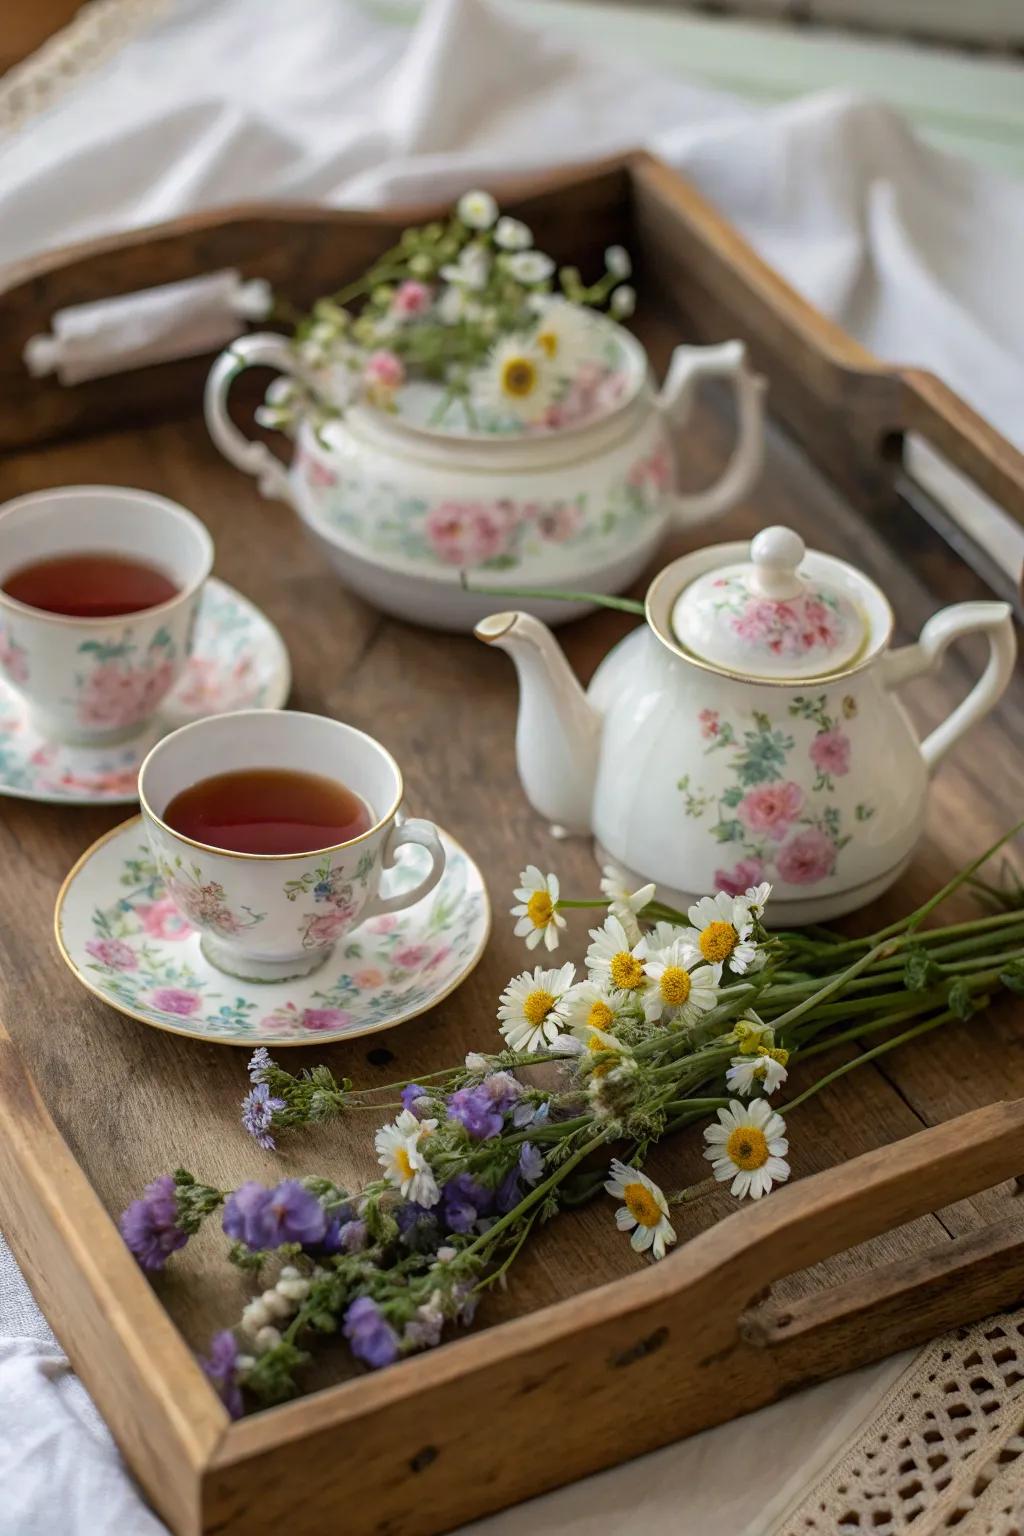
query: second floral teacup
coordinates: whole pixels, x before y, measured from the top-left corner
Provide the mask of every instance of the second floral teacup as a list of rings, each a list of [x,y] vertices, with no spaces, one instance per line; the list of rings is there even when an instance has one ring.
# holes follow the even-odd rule
[[[436,828],[427,820],[399,819],[404,785],[399,767],[388,751],[367,734],[330,718],[306,713],[253,710],[198,721],[173,732],[152,749],[140,769],[139,790],[147,838],[167,892],[186,919],[201,931],[202,953],[217,968],[245,980],[276,981],[309,974],[327,959],[338,940],[371,917],[411,907],[438,884],[446,859]],[[250,853],[219,848],[175,830],[163,817],[177,795],[215,776],[256,772],[307,773],[312,769],[358,797],[367,806],[369,827],[345,841],[301,853]],[[417,883],[389,895],[380,889],[402,845],[417,845],[426,851],[429,866]]]
[[[30,494],[7,503],[0,511],[0,676],[22,697],[37,729],[48,738],[70,743],[109,743],[140,732],[177,681],[186,665],[199,597],[213,560],[213,545],[204,527],[189,511],[156,494],[110,486],[74,486]]]

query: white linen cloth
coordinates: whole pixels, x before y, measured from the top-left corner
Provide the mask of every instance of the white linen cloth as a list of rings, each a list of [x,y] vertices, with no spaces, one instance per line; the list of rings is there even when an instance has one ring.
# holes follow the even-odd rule
[[[935,369],[1011,437],[1023,443],[1024,313],[1018,282],[1024,266],[1024,186],[922,145],[890,108],[834,92],[765,111],[626,61],[582,53],[480,0],[432,0],[410,34],[354,0],[167,0],[151,24],[0,145],[0,261],[202,208],[254,199],[294,199],[352,206],[455,196],[472,184],[500,188],[502,175],[645,144],[681,168],[802,292],[881,356]],[[768,1489],[778,1498],[815,1470],[900,1368],[890,1362],[541,1501],[527,1513],[497,1516],[488,1528],[512,1533],[530,1523],[611,1536],[637,1527],[687,1536],[763,1536],[769,1525]],[[70,1373],[0,1240],[0,1371],[0,1536],[152,1536],[162,1528],[142,1505],[83,1389]]]

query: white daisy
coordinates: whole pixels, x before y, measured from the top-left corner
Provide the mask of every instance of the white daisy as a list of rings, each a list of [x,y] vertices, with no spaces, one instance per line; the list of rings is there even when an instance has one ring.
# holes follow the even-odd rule
[[[555,380],[544,353],[529,340],[522,337],[509,336],[500,340],[493,348],[487,363],[474,379],[474,393],[480,404],[505,417],[511,416],[525,422],[539,420],[552,402],[555,390]]]
[[[457,203],[457,216],[467,227],[477,230],[484,230],[490,228],[498,217],[499,208],[496,201],[490,193],[480,190],[473,190],[464,194]]]
[[[698,958],[692,946],[678,939],[645,962],[644,970],[652,982],[644,997],[645,1016],[649,1022],[654,1022],[666,1015],[675,1023],[685,1025],[696,1023],[701,1016],[716,1007],[722,966],[693,963]]]
[[[559,375],[564,378],[573,376],[582,364],[594,351],[593,325],[578,307],[561,298],[546,300],[540,310],[537,328],[533,334],[533,340]]]
[[[772,890],[772,885],[768,882],[762,882],[757,885],[747,889],[742,898],[751,914],[758,919],[762,919]]]
[[[490,258],[486,250],[480,245],[472,243],[463,248],[456,262],[447,264],[441,267],[439,275],[458,288],[479,291],[486,287],[490,271]]]
[[[651,1251],[655,1259],[660,1260],[665,1256],[666,1248],[676,1241],[676,1233],[668,1218],[668,1204],[662,1191],[656,1183],[640,1171],[626,1165],[618,1159],[613,1159],[610,1170],[611,1176],[604,1186],[606,1192],[624,1203],[616,1212],[616,1226],[622,1232],[632,1231],[631,1247],[639,1253]]]
[[[731,1102],[729,1108],[718,1109],[718,1123],[708,1127],[703,1134],[709,1145],[703,1154],[712,1164],[715,1179],[724,1182],[731,1179],[731,1194],[741,1197],[749,1195],[756,1200],[769,1191],[774,1183],[787,1181],[791,1169],[785,1158],[788,1148],[783,1117],[771,1109],[766,1099],[758,1097],[748,1106],[737,1100]]]
[[[608,271],[614,276],[620,279],[628,278],[632,273],[632,265],[630,256],[622,245],[614,245],[607,248],[605,252],[605,264]]]
[[[749,905],[744,897],[721,892],[714,896],[706,896],[688,909],[689,921],[698,932],[697,943],[703,958],[709,963],[727,963],[734,974],[740,975],[764,965],[764,956],[752,937],[753,921]]]
[[[437,1128],[437,1119],[418,1120],[409,1110],[402,1110],[395,1121],[380,1128],[375,1135],[375,1147],[386,1178],[398,1189],[402,1196],[426,1207],[434,1206],[440,1198],[438,1186],[422,1149],[422,1142]]]
[[[610,312],[615,319],[622,319],[628,318],[635,312],[636,304],[636,292],[630,285],[622,284],[612,292],[610,303]]]
[[[543,938],[547,950],[553,951],[559,943],[558,930],[566,927],[566,919],[556,910],[560,889],[558,877],[554,874],[544,875],[537,866],[531,865],[520,873],[520,886],[513,891],[518,903],[511,910],[511,914],[519,919],[513,931],[517,937],[525,937],[527,948],[536,948]]]
[[[583,980],[570,987],[561,998],[557,1010],[564,1025],[572,1034],[582,1037],[588,1031],[594,1029],[609,1032],[613,1030],[616,1016],[616,1000],[608,988],[592,980]]]
[[[636,953],[645,958],[653,957],[676,941],[683,941],[692,951],[692,964],[698,964],[702,957],[694,942],[696,935],[692,929],[659,919],[654,925],[642,938],[636,948]]]
[[[732,1063],[726,1073],[726,1084],[730,1091],[748,1096],[760,1089],[766,1097],[775,1092],[787,1079],[788,1051],[770,1048],[756,1055],[740,1055],[733,1058]]]
[[[505,270],[517,281],[524,284],[531,285],[545,281],[555,271],[555,264],[551,257],[539,251],[521,251],[508,255],[504,260]]]
[[[561,998],[574,981],[575,966],[571,962],[556,970],[546,970],[538,966],[533,973],[525,972],[511,979],[500,998],[498,1013],[500,1031],[514,1051],[535,1052],[557,1039],[562,1030],[562,1021],[556,1009]]]
[[[501,249],[512,252],[529,249],[533,241],[533,234],[527,225],[520,220],[504,215],[498,221],[494,234],[495,244]]]
[[[652,900],[656,891],[656,885],[650,882],[631,893],[620,871],[613,864],[603,866],[600,888],[609,901],[609,912],[620,919],[633,944],[637,943],[641,937],[637,916]]]
[[[617,992],[637,993],[644,990],[647,984],[642,958],[638,955],[621,920],[610,913],[601,927],[590,931],[591,943],[586,956],[586,967],[592,979]]]

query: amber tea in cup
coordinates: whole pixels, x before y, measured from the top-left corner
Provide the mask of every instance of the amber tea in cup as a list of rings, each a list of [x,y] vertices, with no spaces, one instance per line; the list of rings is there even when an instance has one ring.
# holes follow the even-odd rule
[[[205,777],[177,794],[168,802],[162,818],[178,834],[210,847],[247,854],[292,855],[336,847],[364,834],[373,825],[374,817],[364,799],[339,781],[315,773],[283,768],[246,768]]]
[[[178,595],[179,588],[162,570],[148,562],[113,552],[102,551],[61,553],[37,559],[15,570],[3,580],[2,589],[12,599],[38,610],[78,618],[118,617],[145,611],[166,603]]]

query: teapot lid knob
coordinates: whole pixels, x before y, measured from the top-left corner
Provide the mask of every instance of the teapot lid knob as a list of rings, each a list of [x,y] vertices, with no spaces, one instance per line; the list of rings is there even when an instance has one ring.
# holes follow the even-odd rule
[[[755,536],[751,544],[751,556],[754,568],[751,578],[751,586],[761,596],[777,601],[798,597],[804,588],[798,570],[806,555],[806,547],[802,538],[794,530],[777,525],[765,528]]]

